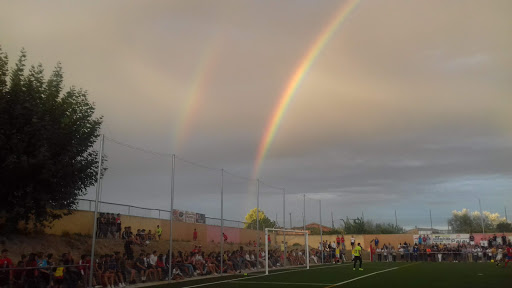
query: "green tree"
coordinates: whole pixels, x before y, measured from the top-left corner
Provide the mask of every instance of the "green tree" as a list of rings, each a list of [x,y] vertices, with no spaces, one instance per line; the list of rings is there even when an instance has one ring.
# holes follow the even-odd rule
[[[268,218],[265,214],[260,208],[259,210],[259,230],[263,230],[265,228],[274,228],[277,226],[275,222]],[[256,215],[257,209],[255,208],[251,210],[250,210],[248,214],[246,215],[245,220],[245,228],[252,229],[257,229],[258,224],[256,220],[257,219]]]
[[[484,211],[482,217],[479,211],[470,212],[468,209],[463,209],[460,211],[453,211],[451,216],[448,221],[448,223],[453,231],[453,232],[458,233],[473,233],[482,231],[482,222],[486,232],[495,232],[498,224],[505,221],[505,219],[500,217],[499,213],[491,213],[487,211]]]
[[[512,224],[508,222],[501,222],[496,225],[496,232],[501,232],[503,233],[508,232],[512,232]]]
[[[351,220],[347,216],[347,219],[342,221],[345,223],[343,229],[346,234],[399,234],[404,232],[403,227],[390,223],[374,223],[369,220],[365,220],[359,217]]]
[[[22,49],[19,57],[13,68],[9,70],[8,55],[0,48],[0,189],[2,196],[0,203],[0,217],[4,220],[1,232],[9,232],[17,229],[19,222],[32,223],[35,228],[43,227],[71,212],[76,206],[78,197],[85,194],[87,188],[93,186],[97,179],[97,160],[98,152],[92,149],[99,136],[102,117],[94,117],[95,107],[88,100],[86,91],[72,86],[64,93],[62,68],[59,62],[47,80],[42,65],[32,66],[26,71],[26,52]]]

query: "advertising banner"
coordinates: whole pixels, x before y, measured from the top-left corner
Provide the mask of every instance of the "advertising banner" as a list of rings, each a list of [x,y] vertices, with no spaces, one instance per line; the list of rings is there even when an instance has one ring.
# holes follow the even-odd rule
[[[432,237],[432,243],[435,244],[469,244],[469,234],[432,234],[431,239]]]
[[[184,222],[185,214],[184,212],[176,209],[174,209],[173,212],[173,220],[179,222]]]
[[[196,214],[196,220],[195,222],[199,224],[206,224],[206,219],[205,214],[197,213]]]
[[[190,223],[195,223],[196,221],[196,213],[187,211],[185,213],[185,222]]]

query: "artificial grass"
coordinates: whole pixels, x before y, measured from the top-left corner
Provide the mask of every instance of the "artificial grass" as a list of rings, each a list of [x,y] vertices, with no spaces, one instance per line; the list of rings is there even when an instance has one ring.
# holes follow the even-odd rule
[[[253,273],[246,276],[238,274],[233,276],[199,279],[190,281],[178,282],[158,286],[163,288],[180,287],[208,287],[212,288],[223,287],[229,288],[234,287],[252,288],[261,287],[265,288],[290,287],[346,287],[359,288],[391,287],[395,288],[410,287],[419,288],[426,287],[430,288],[455,287],[505,287],[512,285],[512,267],[498,268],[492,263],[426,263],[422,262],[408,263],[363,263],[364,271],[352,271],[352,265],[334,265],[313,267],[309,270],[302,269],[292,270],[274,270],[271,275],[264,276],[260,273]]]

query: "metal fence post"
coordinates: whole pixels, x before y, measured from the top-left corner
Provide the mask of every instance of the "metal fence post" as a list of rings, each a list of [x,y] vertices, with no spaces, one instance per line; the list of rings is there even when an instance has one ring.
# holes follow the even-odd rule
[[[100,140],[100,149],[98,159],[98,168],[97,175],[96,190],[95,207],[94,218],[93,235],[92,244],[91,259],[91,263],[94,263],[95,247],[96,236],[97,230],[97,218],[98,210],[99,198],[101,187],[101,180],[102,162],[102,158],[104,147],[104,136],[102,133]],[[93,273],[93,265],[91,265],[90,270],[89,281],[90,287],[92,287]]]

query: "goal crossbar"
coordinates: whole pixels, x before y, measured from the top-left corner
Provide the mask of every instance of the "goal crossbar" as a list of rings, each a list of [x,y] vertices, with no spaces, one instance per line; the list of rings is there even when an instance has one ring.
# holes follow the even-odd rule
[[[265,228],[265,274],[268,275],[268,263],[269,259],[268,246],[268,240],[269,234],[268,236],[269,231],[278,231],[291,233],[304,234],[305,238],[305,251],[306,269],[309,269],[309,254],[308,235],[308,231],[302,230],[293,230],[281,229],[269,228]],[[286,255],[284,255],[284,260],[286,263]]]

